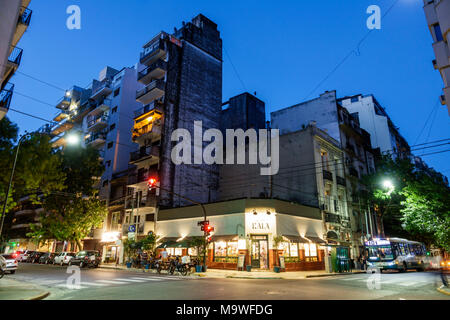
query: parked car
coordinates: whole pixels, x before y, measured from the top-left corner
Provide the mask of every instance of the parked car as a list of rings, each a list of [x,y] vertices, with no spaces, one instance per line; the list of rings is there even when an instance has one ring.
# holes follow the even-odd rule
[[[69,264],[70,260],[75,256],[75,253],[67,252],[62,252],[53,259],[53,264],[58,264],[62,266],[66,264]]]
[[[58,253],[46,253],[39,258],[39,263],[42,264],[53,264],[53,261],[56,255],[60,254]]]
[[[25,251],[24,252],[24,253],[19,256],[19,261],[22,262],[28,262],[28,258],[36,251],[27,250]]]
[[[34,264],[35,263],[39,263],[39,261],[40,257],[44,255],[46,253],[44,252],[34,252],[29,258],[30,261],[29,262]]]
[[[86,251],[81,251],[77,253],[77,254],[74,258],[70,260],[69,265],[79,265],[81,268],[86,266],[87,267],[95,267],[95,268],[99,266],[101,260],[100,255],[98,251],[88,250],[84,250]]]
[[[13,275],[16,271],[18,267],[17,255],[15,254],[3,254],[2,257],[6,260],[4,261],[6,265],[4,268],[4,271],[9,272]]]

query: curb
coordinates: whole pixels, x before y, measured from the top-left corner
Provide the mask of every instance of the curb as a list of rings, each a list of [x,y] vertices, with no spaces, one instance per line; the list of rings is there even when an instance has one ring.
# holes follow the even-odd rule
[[[45,292],[41,294],[27,299],[23,299],[26,300],[32,300],[30,301],[40,300],[44,299],[50,295],[50,292]]]
[[[285,278],[279,277],[253,277],[237,276],[226,276],[226,278],[243,279],[261,279],[265,280],[270,279],[274,279],[278,280],[283,279]]]
[[[341,276],[357,274],[363,274],[367,273],[364,271],[360,271],[362,272],[342,273],[335,273],[325,274],[311,275],[307,275],[304,277],[309,278],[324,277],[337,276]]]
[[[450,292],[449,292],[445,290],[440,288],[436,288],[438,292],[442,293],[446,295],[450,296]]]

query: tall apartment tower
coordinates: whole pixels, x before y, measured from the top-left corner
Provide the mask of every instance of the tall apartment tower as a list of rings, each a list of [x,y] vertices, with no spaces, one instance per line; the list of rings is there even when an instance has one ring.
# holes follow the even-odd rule
[[[450,0],[424,0],[424,9],[429,29],[433,39],[433,51],[434,49],[436,59],[432,61],[435,69],[439,70],[444,82],[444,87],[443,89],[444,93],[440,98],[442,105],[447,105],[449,116],[450,114],[450,49],[449,45],[450,41]]]
[[[171,34],[162,31],[144,45],[140,58],[138,80],[144,87],[136,92],[136,100],[145,106],[135,112],[133,135],[133,141],[139,145],[139,152],[131,154],[130,162],[136,169],[130,176],[128,187],[134,189],[133,196],[139,209],[134,211],[134,223],[143,222],[144,217],[149,224],[152,220],[151,214],[155,212],[156,206],[167,207],[174,207],[193,204],[171,193],[176,193],[193,200],[203,203],[216,200],[219,175],[219,167],[202,164],[194,164],[194,148],[201,148],[192,142],[192,164],[175,165],[171,158],[172,147],[178,142],[171,142],[172,131],[179,128],[187,129],[194,140],[194,121],[202,121],[203,131],[212,128],[220,128],[220,117],[222,101],[222,41],[216,24],[201,14]],[[147,180],[153,177],[159,182],[162,190],[148,193]]]
[[[65,94],[57,104],[58,112],[53,120],[58,123],[51,129],[51,134],[55,136],[52,140],[53,147],[66,147],[67,140],[72,134],[80,137],[82,146],[90,145],[98,150],[106,170],[100,178],[99,176],[95,186],[99,189],[99,196],[109,204],[111,193],[111,182],[115,174],[128,170],[129,154],[138,147],[131,142],[133,123],[133,111],[141,106],[136,100],[135,96],[138,86],[136,69],[126,67],[119,71],[110,67],[106,67],[100,73],[98,79],[93,80],[91,85],[86,89],[75,86]],[[84,249],[101,249],[100,239],[103,233],[111,231],[117,232],[121,230],[111,230],[111,224],[104,223],[102,228],[93,231],[90,237],[84,240]],[[105,222],[112,221],[109,216]]]
[[[0,88],[0,121],[5,115],[9,108],[14,89],[14,85],[9,81],[19,66],[22,58],[23,50],[16,46],[27,29],[31,21],[32,11],[27,8],[31,0],[0,0]]]

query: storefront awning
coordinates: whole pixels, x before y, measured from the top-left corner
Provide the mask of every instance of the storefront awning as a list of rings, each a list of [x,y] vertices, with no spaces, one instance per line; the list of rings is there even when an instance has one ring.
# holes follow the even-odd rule
[[[314,243],[322,245],[326,245],[328,243],[322,239],[316,236],[307,236],[309,235],[305,236],[307,239]]]
[[[283,235],[283,237],[287,239],[291,242],[296,243],[308,243],[310,242],[306,239],[298,235]]]
[[[212,236],[212,240],[213,242],[226,241],[236,241],[240,238],[239,237],[238,235],[214,235]]]

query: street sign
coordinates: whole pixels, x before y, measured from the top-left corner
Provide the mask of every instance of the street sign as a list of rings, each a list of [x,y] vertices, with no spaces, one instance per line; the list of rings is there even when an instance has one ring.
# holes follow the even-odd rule
[[[134,233],[136,230],[136,226],[135,225],[131,225],[128,227],[128,231]]]
[[[198,226],[202,226],[206,224],[209,224],[209,220],[205,220],[207,221],[200,221],[198,222]]]
[[[129,232],[128,235],[128,239],[133,240],[135,239],[135,232]]]

